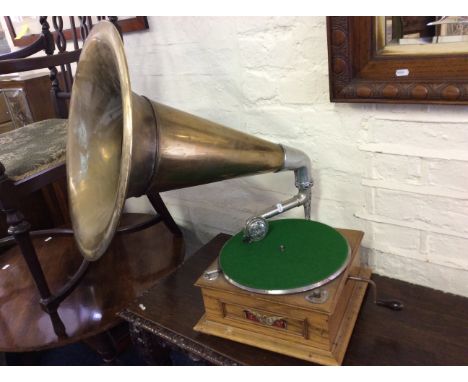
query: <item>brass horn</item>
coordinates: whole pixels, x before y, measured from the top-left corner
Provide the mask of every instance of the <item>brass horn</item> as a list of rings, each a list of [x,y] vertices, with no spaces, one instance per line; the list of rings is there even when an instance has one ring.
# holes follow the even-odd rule
[[[113,238],[126,198],[145,194],[150,189],[164,191],[203,184],[241,176],[285,170],[294,170],[299,194],[249,220],[245,232],[248,239],[257,240],[265,234],[265,219],[299,205],[304,205],[307,217],[310,209],[310,187],[312,183],[308,158],[300,151],[270,142],[223,126],[150,100],[131,91],[130,80],[123,46],[119,33],[110,22],[103,21],[94,26],[83,47],[77,69],[72,94],[68,127],[67,158],[67,177],[71,218],[78,246],[85,259],[96,260],[104,253]]]

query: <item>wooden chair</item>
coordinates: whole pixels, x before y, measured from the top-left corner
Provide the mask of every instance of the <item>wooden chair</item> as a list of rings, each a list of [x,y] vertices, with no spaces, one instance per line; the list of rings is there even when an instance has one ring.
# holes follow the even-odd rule
[[[10,236],[1,240],[2,244],[18,244],[0,256],[0,351],[27,351],[44,349],[84,339],[109,360],[115,355],[115,346],[109,338],[108,331],[120,322],[116,315],[127,303],[152,285],[158,278],[174,269],[182,262],[184,246],[181,232],[169,213],[158,193],[147,194],[158,215],[154,216],[136,215],[125,215],[117,237],[107,254],[100,260],[91,264],[82,258],[73,242],[72,231],[67,228],[33,231],[21,212],[21,198],[65,176],[66,118],[68,114],[68,102],[73,84],[72,65],[78,61],[81,51],[74,17],[70,17],[74,51],[68,51],[63,29],[63,17],[55,16],[51,19],[56,32],[51,32],[46,16],[41,16],[42,33],[36,42],[21,50],[0,56],[0,74],[48,68],[50,72],[52,98],[58,118],[34,123],[0,135],[0,209],[5,212]],[[85,40],[92,26],[87,16],[79,17],[81,44]],[[42,50],[46,53],[43,57],[28,57]],[[108,18],[117,26],[117,16]],[[54,54],[56,45],[58,53]]]

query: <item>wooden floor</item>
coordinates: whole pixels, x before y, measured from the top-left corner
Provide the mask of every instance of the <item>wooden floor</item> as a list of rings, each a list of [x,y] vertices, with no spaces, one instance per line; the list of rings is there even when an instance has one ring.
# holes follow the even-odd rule
[[[356,323],[344,360],[344,365],[468,365],[468,299],[377,275],[373,275],[373,279],[377,284],[382,298],[390,298],[402,300],[406,307],[401,311],[392,311],[373,304],[371,296],[368,291]],[[121,316],[132,324],[134,337],[151,362],[151,354],[159,354],[158,349],[162,343],[170,347],[181,349],[187,353],[210,364],[271,365],[311,365],[304,361],[194,331],[193,327],[204,313],[200,289],[192,285],[213,260],[229,236],[219,235],[188,259],[184,265],[156,285],[122,312]]]

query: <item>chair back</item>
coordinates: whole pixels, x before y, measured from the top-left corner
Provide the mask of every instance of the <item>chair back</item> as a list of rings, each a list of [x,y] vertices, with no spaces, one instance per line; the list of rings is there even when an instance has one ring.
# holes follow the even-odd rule
[[[48,16],[40,16],[39,20],[42,28],[41,33],[36,41],[22,49],[9,53],[0,56],[0,75],[48,68],[51,82],[51,96],[57,118],[68,118],[68,105],[72,89],[75,66],[79,59],[82,47],[93,26],[92,16],[76,16],[69,16],[70,28],[64,32],[64,16],[52,16],[53,31],[51,31]],[[117,16],[106,16],[111,21],[121,33]],[[71,40],[73,50],[68,50],[67,40]],[[46,55],[30,57],[42,51]],[[107,18],[104,16],[97,16],[98,21]]]

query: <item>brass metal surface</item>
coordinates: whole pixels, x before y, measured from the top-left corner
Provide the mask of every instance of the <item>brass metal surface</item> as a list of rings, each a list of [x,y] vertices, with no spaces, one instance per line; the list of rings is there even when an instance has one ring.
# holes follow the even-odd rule
[[[152,182],[158,191],[163,191],[180,188],[194,186],[242,176],[251,175],[280,170],[284,161],[284,154],[281,146],[267,141],[172,108],[165,105],[152,102],[156,116],[159,136],[157,165]]]
[[[73,87],[68,128],[67,159],[67,168],[71,218],[78,246],[83,256],[89,260],[96,260],[105,252],[115,232],[126,198],[145,194],[149,188],[158,191],[164,191],[203,184],[231,178],[281,170],[284,163],[285,153],[281,145],[275,144],[149,100],[131,92],[129,75],[122,42],[116,28],[109,22],[103,21],[94,26],[83,47]]]
[[[76,240],[81,253],[90,260],[96,260],[108,246],[118,223],[125,200],[130,171],[133,141],[132,128],[132,99],[127,65],[120,35],[107,22],[96,25],[86,41],[81,54],[73,86],[68,127],[67,152],[67,167],[70,213]]]

